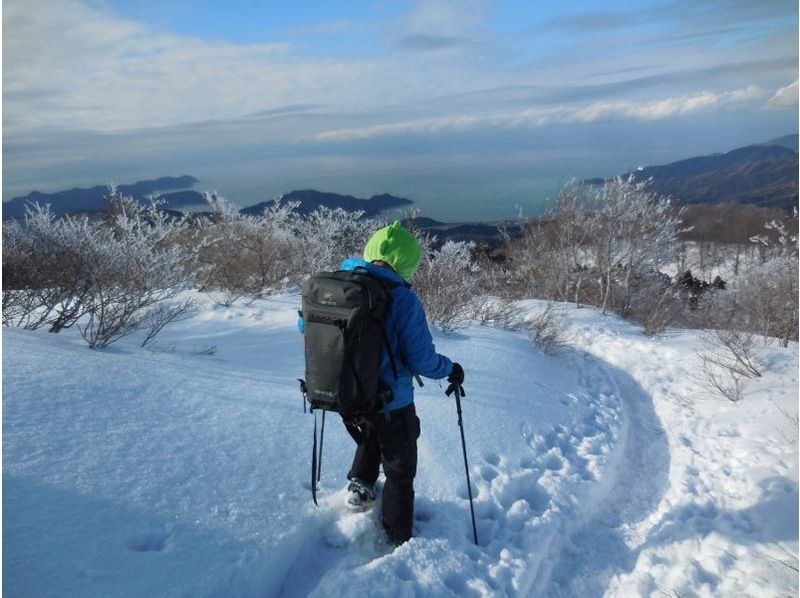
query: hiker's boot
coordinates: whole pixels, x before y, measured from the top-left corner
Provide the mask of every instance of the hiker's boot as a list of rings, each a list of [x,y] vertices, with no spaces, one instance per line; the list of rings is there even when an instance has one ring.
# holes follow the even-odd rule
[[[356,511],[361,511],[366,510],[371,507],[375,499],[376,494],[373,486],[357,479],[353,479],[349,483],[345,500],[346,507],[351,510]]]

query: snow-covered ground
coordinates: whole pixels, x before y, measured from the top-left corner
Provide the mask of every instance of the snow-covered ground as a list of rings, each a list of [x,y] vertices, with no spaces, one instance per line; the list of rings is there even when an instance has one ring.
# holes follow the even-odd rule
[[[312,415],[304,414],[295,379],[303,374],[302,343],[294,325],[299,298],[289,295],[227,309],[202,297],[199,315],[166,330],[145,350],[132,337],[101,351],[90,351],[76,334],[3,329],[3,589],[7,596],[602,596],[773,596],[797,594],[798,458],[797,431],[782,412],[797,414],[797,347],[762,349],[765,377],[751,383],[739,405],[708,396],[688,374],[696,366],[697,334],[683,331],[653,341],[625,322],[589,309],[564,308],[571,345],[556,356],[544,355],[521,333],[474,325],[449,336],[434,335],[439,350],[465,365],[464,419],[480,545],[474,546],[455,404],[435,381],[418,390],[416,403],[422,425],[414,539],[392,551],[378,530],[379,502],[370,513],[350,514],[341,507],[353,443],[334,416],[327,418],[319,509],[313,506],[309,492]],[[528,301],[525,308],[535,313],[543,305]]]

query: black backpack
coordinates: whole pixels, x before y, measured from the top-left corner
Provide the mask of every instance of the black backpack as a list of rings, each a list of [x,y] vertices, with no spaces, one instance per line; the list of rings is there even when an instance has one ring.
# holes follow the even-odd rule
[[[323,435],[326,410],[340,413],[348,430],[355,437],[360,427],[369,424],[391,398],[390,391],[380,379],[380,365],[381,351],[385,346],[396,378],[396,364],[384,329],[391,310],[391,285],[382,281],[365,271],[322,272],[313,276],[303,285],[301,313],[304,321],[305,351],[305,380],[301,382],[301,388],[312,412],[316,409],[322,410]],[[312,496],[316,505],[316,487],[321,471],[322,433],[318,458],[315,418],[312,460]]]

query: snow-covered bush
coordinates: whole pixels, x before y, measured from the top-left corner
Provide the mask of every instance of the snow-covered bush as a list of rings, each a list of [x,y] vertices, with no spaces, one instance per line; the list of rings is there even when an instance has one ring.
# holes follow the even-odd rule
[[[645,334],[651,336],[662,333],[670,324],[677,321],[684,309],[684,304],[680,296],[679,288],[667,275],[656,272],[650,272],[638,277],[632,286],[629,316],[632,320],[642,325]]]
[[[384,224],[370,219],[364,219],[362,211],[348,212],[340,208],[332,209],[320,207],[302,220],[298,225],[298,233],[300,240],[301,259],[300,268],[309,274],[320,271],[336,270],[343,259],[354,256],[360,256],[365,245],[371,234]]]
[[[750,268],[744,274],[736,283],[734,287],[737,296],[739,320],[742,327],[758,332],[767,344],[771,338],[779,338],[782,346],[787,347],[790,340],[797,340],[798,328],[798,262],[796,257],[786,256],[776,258]]]
[[[470,253],[474,245],[472,243],[447,241],[437,252],[423,251],[420,266],[412,281],[415,289],[423,304],[428,318],[431,323],[446,332],[452,331],[474,315],[475,302],[483,293],[479,283],[479,278],[472,268]]]
[[[520,238],[509,244],[508,253],[513,273],[513,286],[525,296],[551,300],[572,301],[579,307],[584,303],[596,304],[605,312],[613,309],[624,316],[647,311],[648,305],[635,305],[636,301],[650,302],[657,297],[662,303],[669,303],[663,293],[654,293],[653,276],[661,267],[676,262],[682,212],[672,207],[670,201],[649,191],[646,183],[627,178],[608,181],[599,190],[573,181],[562,188],[551,211],[540,221],[527,223]],[[654,322],[654,329],[663,326]]]
[[[278,204],[266,209],[260,217],[242,214],[220,195],[207,193],[205,197],[212,209],[211,218],[200,222],[200,242],[197,249],[200,266],[198,276],[201,290],[210,292],[220,304],[229,305],[243,296],[259,297],[274,291],[279,285],[298,273],[298,256],[302,250],[302,245],[295,232],[296,218],[292,211],[297,204]]]
[[[92,221],[84,216],[66,216],[57,218],[45,207],[33,206],[22,221],[14,221],[4,226],[4,324],[34,328],[47,325],[53,333],[77,325],[90,347],[100,348],[138,329],[157,305],[173,297],[191,283],[192,251],[175,242],[186,223],[172,220],[154,204],[144,208],[131,198],[121,196],[112,187],[108,196],[108,211],[103,219]],[[151,337],[166,325],[161,314],[161,324],[153,330]]]
[[[113,188],[108,198],[111,207],[106,224],[96,226],[95,243],[84,257],[88,260],[89,292],[86,317],[78,322],[78,328],[91,348],[101,348],[141,328],[153,315],[153,311],[163,311],[163,302],[171,301],[190,284],[193,275],[189,267],[191,260],[186,248],[171,241],[170,237],[183,223],[171,223],[155,204],[143,208],[133,198],[120,196]],[[173,318],[150,330],[150,339]]]
[[[158,335],[167,325],[187,319],[197,311],[198,307],[195,301],[190,298],[176,298],[160,302],[148,310],[142,322],[142,328],[146,331],[140,347],[144,347]]]
[[[260,297],[273,292],[288,284],[300,282],[303,278],[317,271],[335,270],[344,258],[359,254],[370,235],[378,226],[374,221],[363,219],[361,213],[323,207],[304,217],[295,214],[296,202],[274,204],[258,216],[245,215],[219,195],[208,193],[204,195],[212,210],[211,217],[200,222],[198,250],[200,290],[209,291],[220,304],[229,305],[241,297]]]
[[[72,217],[56,218],[47,206],[34,205],[28,209],[23,221],[11,221],[3,226],[3,321],[5,325],[20,326],[31,329],[49,325],[51,332],[58,332],[73,325],[90,308],[91,282],[90,272],[94,265],[97,248],[102,245],[101,230],[84,217]]]
[[[524,327],[530,339],[534,344],[542,349],[546,354],[552,354],[557,352],[567,344],[567,337],[563,325],[563,315],[557,311],[553,304],[548,302],[544,309],[524,322]]]
[[[28,212],[24,223],[14,220],[3,223],[2,251],[3,290],[3,324],[7,326],[17,326],[29,329],[36,329],[46,324],[49,313],[44,306],[48,304],[55,305],[55,298],[50,300],[47,295],[59,292],[46,284],[47,274],[37,265],[41,262],[49,264],[50,260],[42,260],[36,255],[37,249],[43,253],[51,251],[44,238],[35,243],[31,222],[38,217],[44,217],[48,224],[52,219],[52,214],[45,208]]]
[[[709,329],[701,336],[705,347],[699,354],[701,369],[698,379],[711,393],[734,402],[741,400],[745,385],[748,379],[761,377],[761,364],[756,353],[756,336],[751,332],[729,328],[727,329]]]
[[[520,324],[520,310],[510,301],[501,297],[484,295],[478,298],[474,306],[473,314],[473,318],[481,324],[489,324],[503,328],[507,328],[516,329]]]

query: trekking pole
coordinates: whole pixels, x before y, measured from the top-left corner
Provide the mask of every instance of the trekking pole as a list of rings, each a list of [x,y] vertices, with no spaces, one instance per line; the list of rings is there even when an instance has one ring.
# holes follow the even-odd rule
[[[318,465],[317,482],[321,481],[322,457],[325,423],[325,416],[326,412],[323,408],[322,415],[322,419],[320,437],[319,450]]]
[[[460,385],[454,387],[458,418],[458,423],[460,430],[465,467],[469,500],[470,500],[470,507],[473,531],[474,543],[478,546],[478,540],[473,501],[467,456],[465,439],[462,416],[460,397],[466,396],[464,390]],[[451,393],[446,392],[447,396]]]

